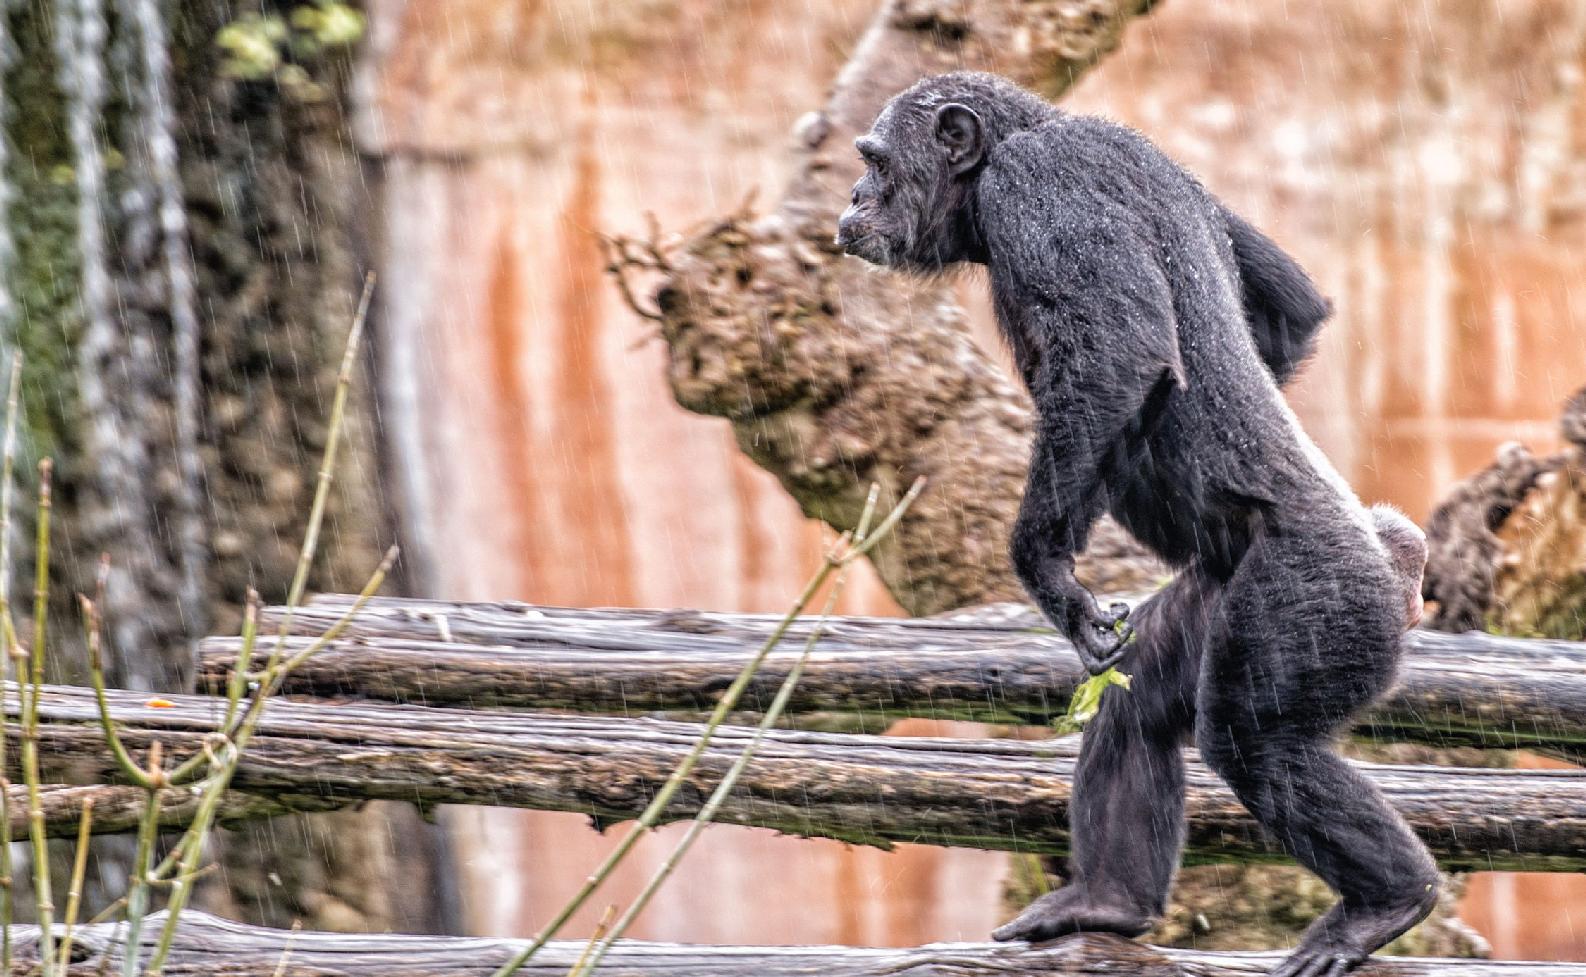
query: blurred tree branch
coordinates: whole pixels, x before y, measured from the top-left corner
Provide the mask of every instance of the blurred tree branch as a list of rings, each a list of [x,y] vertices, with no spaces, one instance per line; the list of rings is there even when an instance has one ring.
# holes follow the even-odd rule
[[[775,210],[759,219],[740,212],[670,247],[616,241],[611,269],[625,290],[630,273],[660,273],[654,313],[668,352],[668,377],[678,403],[693,411],[728,418],[743,452],[777,477],[807,513],[841,530],[853,528],[873,480],[895,497],[919,475],[930,479],[931,489],[872,558],[892,594],[910,613],[925,614],[1023,595],[1004,554],[1022,489],[1032,426],[1025,392],[971,340],[950,283],[880,273],[842,256],[831,244],[836,217],[860,168],[851,145],[891,95],[926,74],[961,68],[996,70],[1056,97],[1119,43],[1128,21],[1150,9],[1152,0],[976,0],[889,0],[860,38],[823,108],[804,117],[796,127],[797,170]],[[1157,574],[1153,561],[1111,523],[1098,530],[1082,573],[1094,588],[1113,590],[1143,584]]]

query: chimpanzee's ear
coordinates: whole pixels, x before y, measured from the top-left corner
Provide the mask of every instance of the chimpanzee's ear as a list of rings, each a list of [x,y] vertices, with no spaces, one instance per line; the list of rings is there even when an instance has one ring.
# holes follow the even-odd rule
[[[934,131],[936,140],[947,150],[949,170],[956,176],[965,173],[979,164],[984,152],[984,137],[981,119],[971,108],[959,103],[945,103],[936,110]]]

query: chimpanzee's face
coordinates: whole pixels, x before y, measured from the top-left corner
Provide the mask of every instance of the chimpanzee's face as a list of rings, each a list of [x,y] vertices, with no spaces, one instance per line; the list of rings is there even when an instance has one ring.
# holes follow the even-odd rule
[[[981,122],[972,110],[955,103],[946,103],[933,111],[900,95],[884,109],[869,132],[854,143],[867,168],[852,190],[851,203],[838,220],[837,245],[848,253],[880,266],[930,272],[966,258],[962,214],[972,177],[983,155]]]

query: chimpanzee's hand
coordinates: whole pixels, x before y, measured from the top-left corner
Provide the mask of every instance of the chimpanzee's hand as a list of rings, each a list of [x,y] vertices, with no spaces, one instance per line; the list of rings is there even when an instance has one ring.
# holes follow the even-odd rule
[[[1066,614],[1064,620],[1064,629],[1086,669],[1093,675],[1098,675],[1115,666],[1123,657],[1125,646],[1132,636],[1132,628],[1126,621],[1130,608],[1122,602],[1115,602],[1105,612],[1100,608],[1092,594],[1075,580],[1064,594]]]

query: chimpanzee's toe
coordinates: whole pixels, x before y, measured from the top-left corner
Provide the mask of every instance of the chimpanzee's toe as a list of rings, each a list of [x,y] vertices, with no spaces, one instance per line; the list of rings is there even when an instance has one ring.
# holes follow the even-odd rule
[[[1322,949],[1309,950],[1302,948],[1287,958],[1269,973],[1269,977],[1343,977],[1357,968],[1367,959],[1366,955],[1350,951],[1333,951]]]
[[[993,940],[1038,942],[1082,932],[1108,932],[1130,937],[1140,936],[1150,928],[1151,919],[1139,913],[1099,904],[1089,899],[1080,886],[1070,885],[1041,897],[1032,903],[1013,920],[994,931],[992,935]]]

